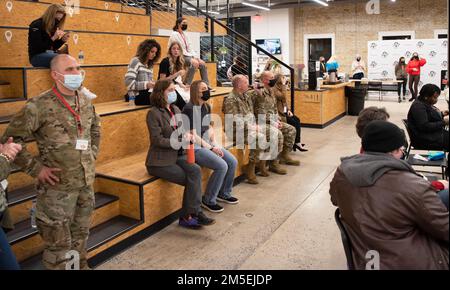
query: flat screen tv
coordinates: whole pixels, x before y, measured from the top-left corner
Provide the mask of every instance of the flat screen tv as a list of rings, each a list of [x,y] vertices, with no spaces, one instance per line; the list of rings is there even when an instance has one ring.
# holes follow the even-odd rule
[[[281,43],[280,39],[256,39],[256,44],[262,48],[263,49],[272,54],[277,55],[281,54]],[[262,51],[258,50],[258,54],[264,54]]]

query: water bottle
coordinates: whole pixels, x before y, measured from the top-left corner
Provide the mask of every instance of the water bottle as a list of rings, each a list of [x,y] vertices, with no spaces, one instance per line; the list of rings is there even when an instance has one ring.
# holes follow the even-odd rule
[[[135,96],[129,96],[129,106],[135,106]]]
[[[32,206],[30,210],[31,222],[31,226],[34,230],[35,229],[37,228],[36,221],[36,201],[35,198],[32,202]]]
[[[195,162],[195,154],[194,145],[192,140],[188,146],[187,151],[187,162],[190,164],[194,164]]]
[[[84,52],[81,50],[80,49],[78,56],[79,64],[83,64],[84,62]]]

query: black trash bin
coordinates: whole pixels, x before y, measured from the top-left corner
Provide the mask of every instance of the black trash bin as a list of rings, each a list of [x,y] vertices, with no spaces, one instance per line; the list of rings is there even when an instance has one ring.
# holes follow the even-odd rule
[[[348,99],[348,112],[347,110],[348,115],[357,116],[363,110],[367,93],[367,88],[357,87],[346,87],[346,96]]]

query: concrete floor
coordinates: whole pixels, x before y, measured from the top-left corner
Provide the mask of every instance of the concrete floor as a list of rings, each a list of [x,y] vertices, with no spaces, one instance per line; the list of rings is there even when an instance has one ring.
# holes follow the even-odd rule
[[[256,186],[243,183],[234,188],[234,195],[240,199],[239,205],[225,205],[225,211],[219,214],[207,213],[217,219],[216,224],[199,231],[185,230],[175,223],[99,266],[98,269],[324,269],[346,269],[346,262],[339,232],[334,220],[334,210],[329,197],[329,184],[341,157],[359,153],[360,141],[355,132],[356,117],[347,116],[325,129],[302,129],[302,139],[311,151],[304,153],[293,153],[303,164],[299,167],[289,167],[287,176],[272,175],[267,178],[259,177],[260,184]],[[391,120],[402,128],[401,119],[405,118],[411,103],[397,103],[395,98],[385,98],[385,102],[373,101],[366,102],[366,106],[385,106],[391,115]],[[445,110],[446,104],[441,100],[438,107]]]

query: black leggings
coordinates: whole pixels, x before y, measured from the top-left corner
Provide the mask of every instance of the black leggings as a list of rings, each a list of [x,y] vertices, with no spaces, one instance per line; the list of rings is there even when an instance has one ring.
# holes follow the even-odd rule
[[[297,116],[293,115],[292,117],[286,116],[287,122],[290,125],[294,126],[296,130],[296,134],[295,141],[296,144],[301,142],[301,124],[300,120]]]
[[[418,92],[418,87],[420,80],[420,75],[409,75],[409,89],[412,95],[412,98],[415,99],[417,98]]]

